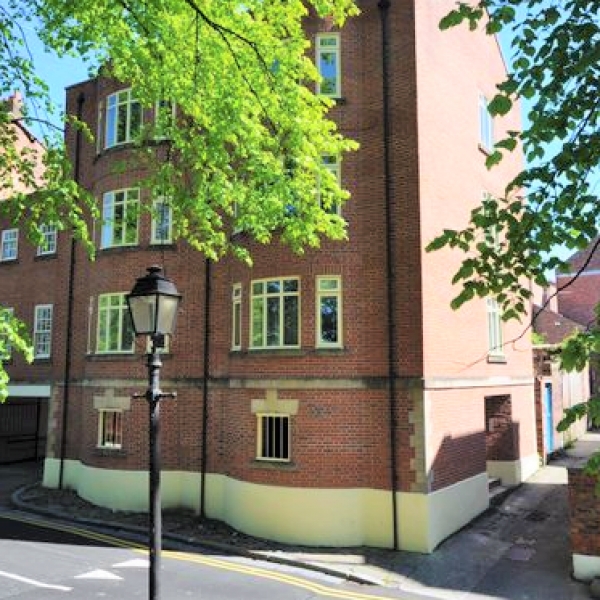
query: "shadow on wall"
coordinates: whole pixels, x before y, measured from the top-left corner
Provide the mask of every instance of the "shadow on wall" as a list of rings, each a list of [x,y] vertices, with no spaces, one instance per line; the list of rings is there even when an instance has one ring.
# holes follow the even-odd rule
[[[480,431],[466,435],[454,437],[447,435],[442,441],[428,475],[431,492],[486,472],[488,462],[511,463],[520,460],[520,424],[512,421],[512,404],[510,396],[493,396],[485,399],[485,421]]]

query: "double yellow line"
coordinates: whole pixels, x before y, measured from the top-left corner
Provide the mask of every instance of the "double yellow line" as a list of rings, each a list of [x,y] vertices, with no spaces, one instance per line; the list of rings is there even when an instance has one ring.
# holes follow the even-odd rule
[[[162,556],[167,558],[200,565],[275,581],[306,590],[324,597],[352,600],[386,600],[386,597],[356,592],[338,590],[300,577],[249,565],[242,564],[198,554],[184,552],[163,550]],[[14,513],[2,513],[0,518],[72,534],[88,539],[104,543],[116,547],[131,549],[137,552],[147,553],[147,546],[124,540],[108,535],[57,522],[48,521],[33,517],[18,515]]]

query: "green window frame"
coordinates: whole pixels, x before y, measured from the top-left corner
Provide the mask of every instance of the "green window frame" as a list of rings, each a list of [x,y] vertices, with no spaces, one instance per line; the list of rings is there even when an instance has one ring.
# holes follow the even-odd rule
[[[136,98],[133,90],[129,88],[110,95],[106,98],[105,148],[108,148],[120,145],[134,142],[140,137],[142,126],[142,107],[140,102]]]
[[[316,35],[316,65],[321,79],[317,83],[316,93],[321,95],[333,98],[341,98],[341,66],[340,33],[322,33]]]
[[[57,249],[57,244],[58,230],[55,225],[43,224],[40,227],[40,231],[42,235],[42,243],[37,247],[36,256],[42,256],[55,254]]]
[[[140,194],[139,189],[133,188],[106,192],[103,196],[101,242],[101,249],[116,247],[138,245],[138,227]]]
[[[257,280],[251,282],[251,348],[257,349],[266,348],[296,348],[300,346],[300,281],[298,277]]]
[[[1,261],[7,261],[16,260],[18,257],[18,229],[14,228],[13,229],[3,230],[1,235],[0,258]]]
[[[317,326],[316,331],[316,346],[320,348],[339,348],[343,346],[342,331],[342,289],[341,276],[318,276],[316,280],[316,322]]]
[[[151,244],[167,244],[172,243],[172,208],[168,199],[161,197],[155,199],[153,203],[152,221],[151,228]]]
[[[231,344],[231,350],[241,350],[241,342],[242,310],[242,288],[240,283],[233,285],[232,292],[232,321]]]
[[[38,359],[45,358],[50,358],[51,354],[51,344],[53,313],[53,305],[49,304],[35,305],[34,320],[33,345],[34,347],[34,358]]]
[[[97,354],[116,353],[133,353],[135,336],[125,298],[125,293],[116,293],[114,294],[103,294],[98,297],[98,318],[96,348]]]

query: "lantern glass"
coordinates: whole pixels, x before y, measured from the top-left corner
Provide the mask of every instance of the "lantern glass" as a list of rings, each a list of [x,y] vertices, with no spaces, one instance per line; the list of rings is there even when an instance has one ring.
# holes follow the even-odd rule
[[[178,307],[180,298],[176,296],[159,295],[157,298],[158,309],[156,319],[156,332],[165,335],[170,335],[174,332],[176,324]]]
[[[148,296],[133,296],[129,297],[129,305],[134,329],[137,335],[152,335],[156,333],[157,329],[156,310],[157,296],[153,294]]]
[[[136,335],[147,335],[151,336],[160,335],[170,335],[174,332],[178,308],[181,298],[172,282],[159,274],[161,270],[159,267],[150,267],[146,276],[138,279],[131,293],[126,296],[133,325]]]

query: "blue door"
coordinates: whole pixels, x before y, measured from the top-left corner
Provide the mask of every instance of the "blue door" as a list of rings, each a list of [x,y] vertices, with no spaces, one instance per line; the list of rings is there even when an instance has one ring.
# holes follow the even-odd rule
[[[548,455],[554,451],[554,430],[552,396],[552,383],[545,383],[544,390],[544,414],[546,451]]]

